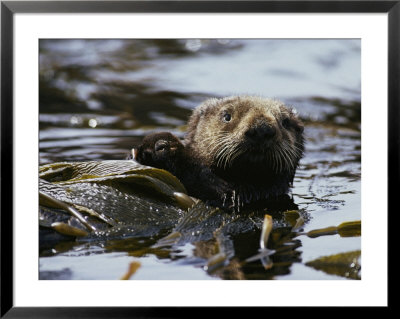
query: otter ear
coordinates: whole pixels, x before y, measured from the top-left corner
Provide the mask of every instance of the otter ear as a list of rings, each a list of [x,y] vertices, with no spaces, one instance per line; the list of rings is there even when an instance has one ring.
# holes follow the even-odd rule
[[[202,105],[204,106],[200,107],[199,112],[200,112],[200,116],[204,116],[207,112],[208,108],[206,105]]]
[[[207,113],[214,107],[215,103],[214,99],[210,99],[203,103],[198,109],[200,116],[204,116]]]
[[[297,110],[293,107],[290,107],[289,110],[290,114],[291,122],[294,128],[295,128],[297,132],[302,133],[303,133],[304,129],[304,125],[300,119],[299,119]]]

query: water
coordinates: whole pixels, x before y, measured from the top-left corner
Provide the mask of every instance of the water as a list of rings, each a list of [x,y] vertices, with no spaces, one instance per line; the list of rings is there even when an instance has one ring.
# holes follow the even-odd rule
[[[131,148],[139,143],[145,135],[155,131],[169,131],[183,138],[187,119],[193,108],[208,97],[247,94],[277,98],[296,108],[305,125],[306,151],[294,181],[293,198],[306,217],[304,232],[361,219],[360,197],[361,179],[361,44],[359,40],[224,40],[40,40],[40,124],[39,145],[40,164],[65,161],[124,159]],[[209,279],[230,278],[220,272],[209,274],[204,270],[204,256],[196,256],[204,243],[187,243],[174,252],[167,254],[145,250],[152,241],[148,238],[130,240],[114,246],[109,243],[75,245],[68,243],[40,252],[40,279],[120,279],[126,272],[131,262],[139,262],[140,266],[131,279]],[[262,279],[343,279],[348,278],[309,267],[306,263],[323,256],[361,250],[361,238],[333,235],[314,238],[299,236],[289,242],[293,246],[289,260],[277,255],[272,269],[265,270],[259,261],[241,267],[235,258],[227,268],[233,278]],[[235,255],[240,260],[258,251],[259,231],[250,231],[233,239]]]

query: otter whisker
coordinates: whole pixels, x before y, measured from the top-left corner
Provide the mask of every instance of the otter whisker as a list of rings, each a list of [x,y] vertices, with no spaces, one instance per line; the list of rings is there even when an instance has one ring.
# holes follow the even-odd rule
[[[243,148],[239,146],[241,145],[232,148],[234,149],[232,150],[227,158],[227,163],[225,163],[230,165],[228,166],[232,166],[232,163],[234,159],[238,156],[243,153],[242,149]]]
[[[283,168],[282,156],[282,152],[280,148],[276,148],[278,161],[279,163],[279,168],[278,172],[281,172]]]
[[[290,160],[290,155],[287,153],[289,152],[285,144],[282,144],[282,145],[281,149],[284,162],[285,165],[284,165],[286,169],[290,169],[292,165],[292,164]]]
[[[284,148],[286,153],[286,156],[288,160],[290,165],[289,169],[295,169],[300,158],[302,153],[302,150],[298,148],[296,148],[292,145],[291,145],[287,142],[286,141],[283,145]]]
[[[224,152],[220,155],[217,162],[217,166],[221,167],[225,165],[223,165],[226,161],[226,159],[229,153],[227,147]]]
[[[225,151],[226,151],[226,160],[230,160],[229,159],[231,156],[234,151],[235,153],[235,151],[238,146],[231,140],[227,143],[227,147]]]
[[[276,152],[272,153],[272,154],[274,158],[274,171],[277,172],[278,172],[278,154],[279,153]]]
[[[293,145],[288,144],[289,150],[290,148],[297,157],[301,157],[303,153],[304,149],[305,148],[297,146],[298,143],[296,142],[295,144],[291,144]]]
[[[217,150],[217,152],[214,156],[215,158],[219,156],[219,155],[223,153],[226,146],[227,145],[223,146],[225,143],[225,141],[222,141],[217,144],[213,146],[210,145],[210,153],[215,153]]]
[[[281,164],[279,172],[282,172],[286,166],[286,161],[285,159],[286,157],[283,149],[280,146],[279,151],[279,153]]]
[[[296,152],[291,148],[289,144],[287,144],[286,147],[286,152],[289,165],[288,169],[290,170],[294,170],[296,167],[296,158],[297,160]]]
[[[284,141],[283,146],[293,155],[297,153],[297,152],[301,150],[297,148],[294,144],[290,144],[288,141]]]
[[[233,161],[239,156],[244,153],[245,149],[242,147],[238,147],[234,154],[232,156],[230,160],[230,166],[231,166]]]
[[[272,155],[273,165],[273,169],[276,173],[277,169],[277,165],[278,167],[276,156],[277,153],[275,152],[271,152],[273,153],[269,153]]]
[[[218,157],[217,166],[219,166],[221,162],[221,165],[227,155],[230,145],[228,144],[227,144],[222,147],[221,148],[218,152],[215,157],[217,159]]]
[[[222,147],[220,146],[226,144],[227,139],[225,138],[220,138],[217,142],[212,145],[210,144],[209,146],[211,155],[213,153],[215,153],[215,150],[218,150],[217,154],[214,155],[214,158],[216,158],[223,152],[226,145]]]
[[[203,139],[202,142],[206,142],[211,141],[214,143],[217,140],[225,139],[229,137],[229,135],[227,134],[222,134],[222,133],[218,136],[210,136]]]
[[[239,147],[233,143],[231,143],[229,149],[227,149],[225,160],[224,169],[225,169],[227,165],[231,166],[232,160],[232,156],[238,152],[239,151],[240,151]]]
[[[270,164],[273,171],[276,171],[276,162],[275,157],[273,152],[269,152],[267,153],[268,155],[268,160],[269,160],[271,164]]]
[[[218,141],[218,146],[217,144],[218,152],[213,156],[214,160],[214,163],[216,160],[216,165],[220,167],[226,168],[228,164],[230,165],[232,160],[231,159],[234,154],[236,154],[238,146],[237,145],[234,138],[226,136],[226,138],[223,138]],[[212,150],[214,152],[215,145]]]
[[[281,172],[285,171],[284,170],[289,168],[290,164],[288,161],[288,157],[286,148],[285,148],[283,144],[280,148],[280,152],[282,157],[282,167]]]
[[[282,172],[286,169],[287,165],[287,157],[284,149],[282,147],[281,149],[282,163],[282,167],[281,172]]]
[[[277,156],[277,152],[273,152],[275,153],[272,153],[274,162],[274,171],[277,172],[278,170],[278,163]]]
[[[210,140],[212,142],[207,145],[211,146],[216,147],[214,146],[220,145],[224,143],[226,143],[226,141],[228,137],[226,136],[222,136],[212,139],[211,138],[203,140],[206,141]]]

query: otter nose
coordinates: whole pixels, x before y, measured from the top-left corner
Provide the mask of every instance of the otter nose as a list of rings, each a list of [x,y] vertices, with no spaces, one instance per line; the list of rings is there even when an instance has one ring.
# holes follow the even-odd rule
[[[246,131],[245,135],[252,140],[257,142],[274,137],[276,133],[276,129],[274,127],[264,124],[253,127]]]

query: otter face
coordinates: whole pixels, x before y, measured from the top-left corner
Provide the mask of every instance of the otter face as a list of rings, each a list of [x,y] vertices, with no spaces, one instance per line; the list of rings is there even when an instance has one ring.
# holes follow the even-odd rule
[[[278,174],[284,172],[293,174],[304,151],[303,125],[296,115],[294,111],[286,107],[282,102],[258,97],[241,96],[219,99],[212,99],[205,102],[195,110],[189,122],[189,129],[186,139],[186,143],[193,153],[209,166],[226,171],[233,170],[237,171],[238,167],[249,168],[249,166],[261,171],[266,170]]]
[[[167,169],[171,161],[172,161],[183,151],[184,147],[180,140],[172,134],[167,132],[161,132],[148,135],[143,140],[142,144],[138,147],[136,155],[136,160],[141,164],[163,169]]]

